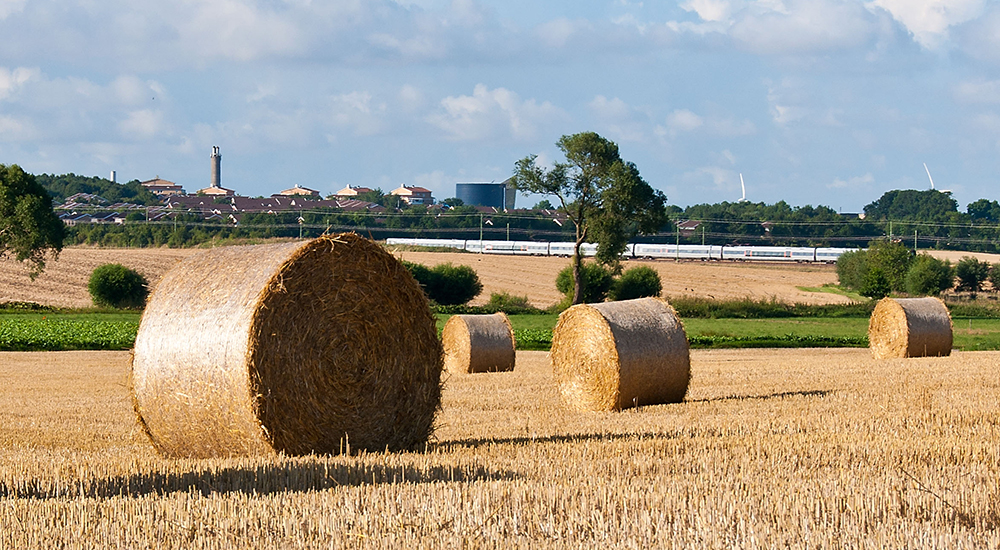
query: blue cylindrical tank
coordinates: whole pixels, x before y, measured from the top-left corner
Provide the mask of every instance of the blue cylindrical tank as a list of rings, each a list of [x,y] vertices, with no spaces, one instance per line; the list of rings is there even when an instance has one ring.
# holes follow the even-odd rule
[[[494,207],[502,210],[505,206],[505,195],[506,185],[503,183],[456,183],[456,197],[462,200],[465,205]]]

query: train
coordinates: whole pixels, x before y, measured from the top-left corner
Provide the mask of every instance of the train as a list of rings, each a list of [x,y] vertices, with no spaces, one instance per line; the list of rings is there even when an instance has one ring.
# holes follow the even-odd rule
[[[788,262],[817,263],[835,263],[842,254],[857,250],[853,248],[707,245],[629,243],[623,257],[627,259],[662,259]],[[386,240],[387,245],[405,245],[426,247],[449,248],[477,253],[508,255],[547,256],[572,256],[575,243],[567,242],[517,241],[444,239],[390,238]],[[585,243],[580,248],[584,256],[596,256],[597,244]]]

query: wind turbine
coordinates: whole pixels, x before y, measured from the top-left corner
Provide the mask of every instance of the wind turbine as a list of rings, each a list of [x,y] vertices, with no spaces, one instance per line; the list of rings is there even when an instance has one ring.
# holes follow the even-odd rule
[[[742,197],[736,202],[743,203],[741,202],[746,202],[746,193],[745,186],[742,174],[743,173],[739,173],[740,177],[742,193]]]
[[[934,183],[926,163],[922,163],[928,176],[930,182],[931,188],[931,190],[935,190],[935,188]],[[951,193],[951,190],[940,190],[941,193]]]

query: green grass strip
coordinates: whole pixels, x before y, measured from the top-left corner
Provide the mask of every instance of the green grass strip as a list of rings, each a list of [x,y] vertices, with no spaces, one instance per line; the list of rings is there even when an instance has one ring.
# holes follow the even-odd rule
[[[100,321],[51,319],[39,320],[17,319],[0,319],[0,351],[53,351],[76,350],[119,350],[130,349],[134,344],[139,323],[128,321]]]

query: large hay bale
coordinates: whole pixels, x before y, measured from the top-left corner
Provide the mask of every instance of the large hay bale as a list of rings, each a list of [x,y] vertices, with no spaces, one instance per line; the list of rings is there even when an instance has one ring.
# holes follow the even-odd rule
[[[933,297],[903,299],[885,298],[879,301],[871,315],[868,334],[872,356],[877,359],[934,356],[950,356],[953,340],[953,329],[950,315],[943,301]]]
[[[478,373],[512,371],[515,365],[515,339],[510,321],[503,312],[490,315],[453,315],[444,326],[442,336],[444,355],[444,369],[451,373]]]
[[[581,410],[604,411],[644,405],[681,402],[685,396],[690,378],[690,364],[689,347],[683,327],[673,308],[664,300],[657,298],[643,298],[634,300],[573,306],[562,313],[553,332],[551,360],[564,402],[571,407]]]
[[[426,298],[408,271],[379,245],[353,234],[340,234],[305,242],[218,248],[187,258],[166,274],[153,293],[143,315],[136,340],[132,365],[133,398],[139,419],[153,443],[163,455],[175,457],[209,457],[279,452],[288,454],[333,453],[347,449],[398,450],[421,448],[431,433],[440,400],[441,348]]]

